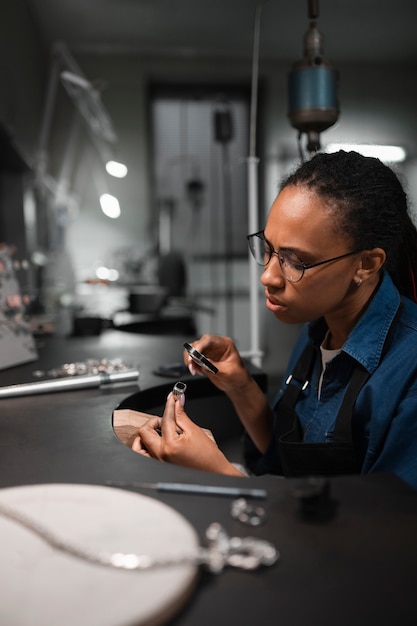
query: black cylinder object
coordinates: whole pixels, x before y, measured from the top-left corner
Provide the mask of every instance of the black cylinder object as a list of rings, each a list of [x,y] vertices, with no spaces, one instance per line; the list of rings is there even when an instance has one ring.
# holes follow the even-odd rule
[[[222,143],[226,143],[232,140],[233,136],[233,127],[232,116],[230,110],[225,109],[215,111],[214,115],[214,119],[215,141]]]

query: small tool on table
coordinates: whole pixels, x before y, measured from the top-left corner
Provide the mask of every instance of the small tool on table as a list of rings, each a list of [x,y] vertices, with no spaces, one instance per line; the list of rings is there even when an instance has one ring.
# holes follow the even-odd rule
[[[183,493],[203,495],[208,495],[223,496],[237,498],[243,498],[266,499],[268,494],[266,490],[258,488],[246,488],[223,486],[186,483],[156,482],[140,482],[118,481],[106,481],[106,484],[110,486],[139,488],[148,489],[164,492]]]

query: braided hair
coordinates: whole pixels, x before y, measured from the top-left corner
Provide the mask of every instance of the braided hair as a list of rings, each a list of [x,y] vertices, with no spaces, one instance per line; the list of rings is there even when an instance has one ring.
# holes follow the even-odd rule
[[[288,186],[304,186],[311,190],[326,201],[326,205],[335,217],[335,228],[350,239],[356,250],[368,250],[378,247],[383,248],[387,256],[385,265],[400,293],[417,302],[417,231],[409,214],[407,196],[397,176],[391,168],[383,164],[379,159],[363,156],[353,151],[347,152],[341,151],[332,154],[320,153],[302,165],[282,182],[281,189]]]

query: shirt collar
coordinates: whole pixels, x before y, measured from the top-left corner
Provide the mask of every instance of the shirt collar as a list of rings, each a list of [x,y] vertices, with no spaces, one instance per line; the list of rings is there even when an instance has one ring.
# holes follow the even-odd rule
[[[351,332],[341,350],[362,364],[371,374],[375,370],[380,361],[385,341],[401,301],[400,295],[388,273],[384,272],[379,286],[364,313]],[[327,328],[323,317],[309,324],[309,333],[315,345],[320,345]]]

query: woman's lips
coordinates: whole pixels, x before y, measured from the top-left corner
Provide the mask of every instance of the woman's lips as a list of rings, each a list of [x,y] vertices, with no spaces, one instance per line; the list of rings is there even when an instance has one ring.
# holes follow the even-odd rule
[[[269,310],[275,313],[283,311],[286,307],[281,303],[277,301],[272,299],[266,295],[266,305]]]

